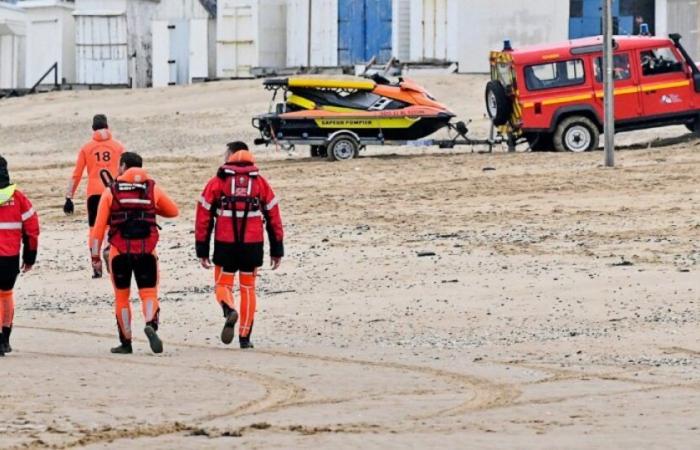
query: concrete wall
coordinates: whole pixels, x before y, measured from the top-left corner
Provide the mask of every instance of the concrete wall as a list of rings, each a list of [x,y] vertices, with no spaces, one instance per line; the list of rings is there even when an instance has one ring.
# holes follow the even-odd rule
[[[700,57],[700,9],[698,0],[657,0],[656,6],[657,28],[657,36],[666,36],[670,33],[680,33],[683,37],[682,42],[684,46],[695,60],[697,62]],[[659,22],[663,22],[663,28],[659,27]]]
[[[451,47],[459,64],[459,71],[485,73],[489,71],[488,54],[490,50],[501,49],[505,39],[510,39],[514,47],[564,41],[568,39],[569,2],[560,0],[471,0],[467,2],[460,2],[456,12],[458,27],[456,41],[453,34],[449,36]]]

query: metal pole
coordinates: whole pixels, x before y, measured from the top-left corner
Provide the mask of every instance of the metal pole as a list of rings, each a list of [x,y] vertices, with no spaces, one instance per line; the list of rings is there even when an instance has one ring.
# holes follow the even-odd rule
[[[613,29],[612,0],[602,0],[603,4],[603,25],[604,43],[603,47],[604,91],[604,141],[605,167],[614,167],[614,156],[615,142],[614,137],[615,131],[614,116],[614,88],[613,65]]]

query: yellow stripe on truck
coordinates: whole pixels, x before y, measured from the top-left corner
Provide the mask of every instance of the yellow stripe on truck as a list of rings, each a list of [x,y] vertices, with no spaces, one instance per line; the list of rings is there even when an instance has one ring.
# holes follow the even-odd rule
[[[690,80],[684,80],[684,81],[661,83],[642,85],[641,88],[641,92],[646,92],[654,90],[658,90],[674,88],[681,87],[690,86]]]
[[[690,80],[685,80],[684,81],[648,84],[637,86],[618,88],[614,91],[615,96],[633,94],[641,92],[646,92],[690,86]],[[544,106],[554,105],[564,103],[569,103],[589,99],[594,96],[591,94],[581,94],[581,95],[561,97],[552,98],[540,101],[540,103]],[[536,102],[528,102],[523,104],[523,108],[533,108]],[[603,91],[595,91],[595,98],[603,98],[604,96]]]

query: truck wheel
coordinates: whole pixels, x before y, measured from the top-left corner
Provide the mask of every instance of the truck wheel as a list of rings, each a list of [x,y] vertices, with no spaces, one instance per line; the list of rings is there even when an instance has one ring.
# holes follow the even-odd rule
[[[686,128],[691,132],[697,136],[700,136],[700,117],[695,119],[691,122],[685,124]]]
[[[327,148],[327,154],[326,158],[330,161],[343,161],[352,159],[358,155],[360,144],[356,138],[349,134],[339,134],[330,141]]]
[[[600,134],[598,128],[591,120],[586,117],[580,116],[573,116],[565,119],[559,123],[554,134],[553,141],[555,150],[559,152],[583,152],[590,151],[598,147]]]
[[[493,80],[487,83],[485,93],[486,111],[495,126],[500,126],[505,125],[509,120],[512,114],[512,104],[503,85],[499,82]]]

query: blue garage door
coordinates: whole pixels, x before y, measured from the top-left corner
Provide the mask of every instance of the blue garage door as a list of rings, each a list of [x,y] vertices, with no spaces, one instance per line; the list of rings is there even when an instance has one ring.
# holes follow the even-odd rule
[[[378,63],[386,63],[391,57],[392,9],[392,0],[339,0],[338,5],[339,10],[338,25],[338,57],[340,65],[350,65],[369,61],[375,55]]]
[[[614,34],[623,35],[639,34],[638,26],[635,22],[635,17],[641,17],[642,21],[650,25],[653,32],[654,12],[654,0],[614,0],[612,5],[614,20]],[[569,38],[578,38],[598,35],[602,34],[602,19],[601,0],[570,0],[570,17]]]

